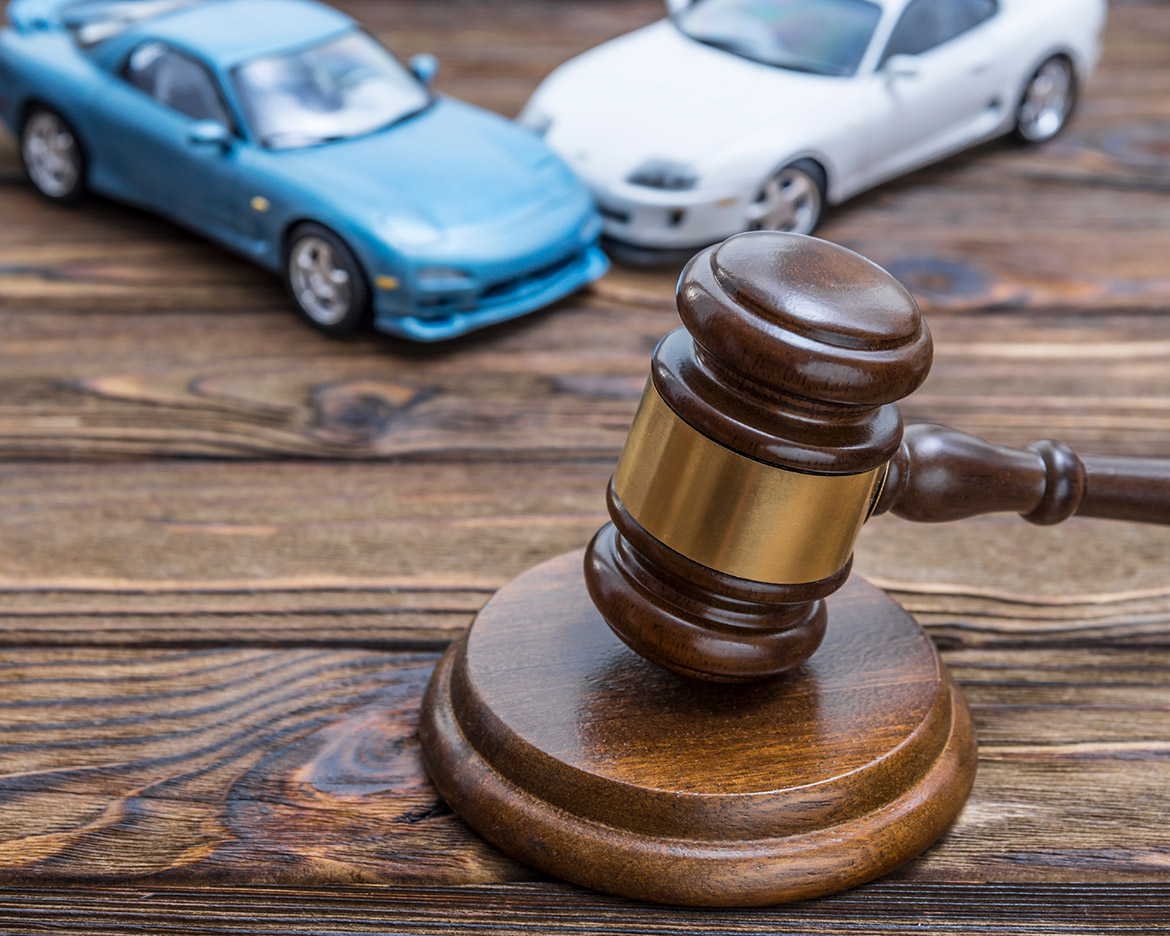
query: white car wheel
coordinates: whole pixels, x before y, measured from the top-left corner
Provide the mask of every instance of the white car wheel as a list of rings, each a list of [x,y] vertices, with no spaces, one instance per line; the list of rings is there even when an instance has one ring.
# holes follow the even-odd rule
[[[79,197],[83,187],[84,160],[80,145],[75,135],[64,119],[54,111],[39,107],[31,113],[23,127],[21,137],[21,153],[24,166],[30,181],[44,196],[57,201],[67,201]]]
[[[1064,126],[1072,111],[1075,100],[1075,80],[1070,63],[1062,57],[1053,57],[1044,62],[1026,84],[1017,113],[1017,136],[1026,143],[1041,143],[1053,138]]]
[[[823,180],[816,175],[816,167],[805,163],[795,163],[780,170],[763,184],[748,213],[752,230],[771,230],[810,235],[820,221],[824,200]]]

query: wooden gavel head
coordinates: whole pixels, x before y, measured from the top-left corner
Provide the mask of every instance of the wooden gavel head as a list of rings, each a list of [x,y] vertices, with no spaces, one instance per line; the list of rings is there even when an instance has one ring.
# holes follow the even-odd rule
[[[680,278],[677,303],[684,326],[667,335],[654,351],[649,381],[607,494],[611,522],[599,531],[585,555],[586,582],[595,605],[621,639],[644,657],[682,673],[716,681],[750,681],[789,669],[807,659],[819,646],[827,623],[823,598],[841,586],[849,574],[855,538],[876,503],[891,459],[902,441],[903,425],[896,402],[917,388],[929,373],[932,339],[912,296],[892,275],[852,251],[816,238],[771,231],[736,236],[693,257]]]

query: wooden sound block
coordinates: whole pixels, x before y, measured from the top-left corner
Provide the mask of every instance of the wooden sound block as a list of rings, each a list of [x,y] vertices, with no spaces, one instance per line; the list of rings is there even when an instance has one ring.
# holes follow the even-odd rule
[[[829,599],[829,625],[823,646],[804,666],[769,682],[733,685],[700,682],[661,668],[632,652],[612,633],[585,593],[581,552],[548,561],[507,585],[483,608],[466,636],[450,648],[435,671],[423,704],[420,733],[427,767],[442,797],[482,836],[525,863],[575,883],[643,900],[690,905],[749,906],[814,897],[850,887],[890,871],[930,845],[955,819],[973,784],[977,748],[967,706],[928,638],[909,614],[877,588],[855,578]]]

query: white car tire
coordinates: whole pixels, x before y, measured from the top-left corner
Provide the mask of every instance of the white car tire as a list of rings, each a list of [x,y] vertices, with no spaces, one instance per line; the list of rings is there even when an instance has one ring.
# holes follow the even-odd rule
[[[824,212],[826,181],[824,170],[812,160],[804,159],[786,165],[765,180],[751,206],[750,230],[771,230],[810,235],[818,225]]]
[[[1052,139],[1065,127],[1074,109],[1077,98],[1076,76],[1071,62],[1064,55],[1054,55],[1043,62],[1029,77],[1023,87],[1017,107],[1014,135],[1018,141],[1027,144],[1040,144]]]
[[[85,194],[86,161],[81,141],[66,119],[57,111],[44,105],[34,105],[27,114],[21,126],[20,151],[23,167],[30,182],[45,198],[62,204],[79,201]]]

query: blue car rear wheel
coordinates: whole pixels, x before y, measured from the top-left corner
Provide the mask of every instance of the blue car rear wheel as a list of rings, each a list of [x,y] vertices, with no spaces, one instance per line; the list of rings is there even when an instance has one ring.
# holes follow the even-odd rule
[[[287,288],[299,311],[315,327],[326,334],[339,337],[353,333],[366,324],[369,315],[370,297],[368,285],[356,257],[338,235],[321,225],[313,223],[303,223],[294,228],[288,239],[285,268]]]
[[[85,193],[85,159],[80,140],[69,124],[60,113],[44,105],[35,105],[28,112],[21,128],[20,150],[23,166],[30,181],[43,196],[56,202],[73,202],[79,200]]]

